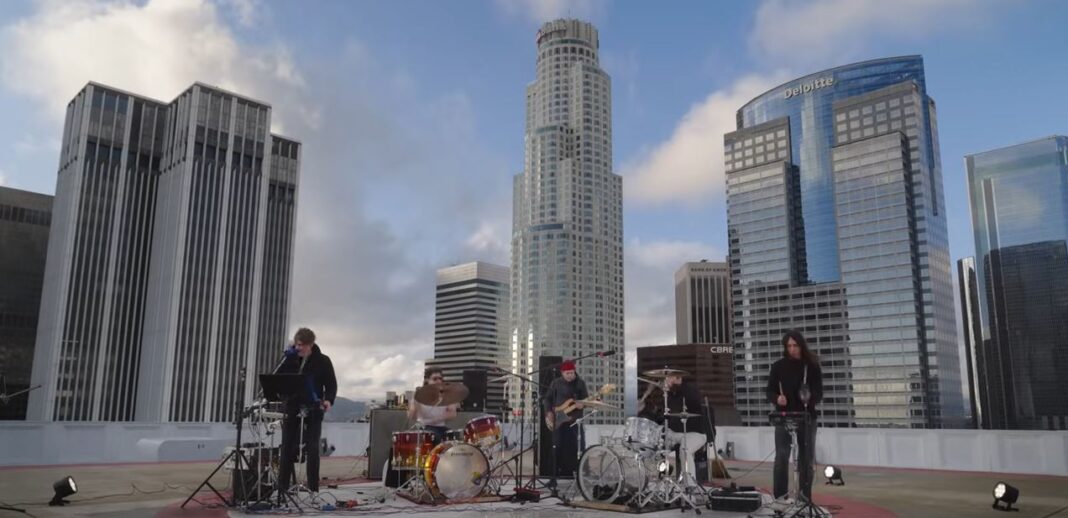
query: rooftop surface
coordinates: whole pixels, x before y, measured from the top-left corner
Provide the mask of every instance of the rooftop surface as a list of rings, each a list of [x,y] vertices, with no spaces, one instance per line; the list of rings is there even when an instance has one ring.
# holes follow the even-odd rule
[[[217,465],[213,462],[179,462],[130,464],[0,467],[0,500],[5,505],[22,508],[35,517],[63,516],[122,517],[162,516],[241,516],[239,512],[221,507],[216,496],[205,487],[184,510],[178,507]],[[999,517],[1005,514],[991,509],[993,485],[1002,480],[1020,489],[1017,517],[1068,518],[1068,477],[859,467],[844,466],[845,486],[827,486],[819,476],[814,487],[815,501],[838,517],[943,517],[948,516]],[[323,459],[322,476],[327,478],[322,488],[324,495],[335,492],[343,498],[388,494],[376,484],[362,477],[367,464],[364,457],[328,457]],[[459,506],[420,507],[418,513],[429,511],[457,516],[479,516],[491,513],[509,516],[607,516],[621,514],[564,507],[554,500],[546,499],[540,503],[524,505],[497,503],[491,507]],[[727,461],[727,466],[737,485],[754,485],[766,491],[770,487],[771,463]],[[52,496],[52,483],[68,475],[75,477],[79,490],[66,507],[48,507],[47,503]],[[388,499],[379,512],[372,509],[326,512],[321,515],[411,515],[414,507],[403,508]],[[220,490],[229,486],[229,474],[220,470],[211,480]],[[702,516],[740,516],[736,514],[706,511]],[[21,516],[20,512],[0,511],[0,516]],[[655,515],[676,516],[679,511],[664,511]],[[339,485],[341,489],[334,491],[328,485]]]

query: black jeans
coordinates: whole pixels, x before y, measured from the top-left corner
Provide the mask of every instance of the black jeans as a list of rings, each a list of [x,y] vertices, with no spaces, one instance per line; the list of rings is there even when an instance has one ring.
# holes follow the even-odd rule
[[[553,430],[553,442],[555,446],[554,458],[556,463],[556,472],[558,477],[572,477],[578,467],[578,454],[581,446],[578,432],[580,427],[576,425],[565,424]]]
[[[816,422],[813,420],[799,427],[796,432],[799,446],[798,457],[800,493],[810,501],[814,474],[813,468],[816,433]],[[776,453],[774,466],[773,485],[774,498],[778,498],[788,493],[789,475],[789,466],[792,444],[790,432],[784,426],[776,426],[775,435]]]
[[[304,420],[303,442],[306,458],[307,486],[312,491],[318,491],[319,487],[320,455],[320,443],[323,415],[322,411],[312,410]],[[294,474],[294,464],[297,459],[299,451],[298,443],[301,439],[301,420],[298,414],[287,414],[282,431],[282,445],[279,475],[279,489],[284,492],[289,486]]]

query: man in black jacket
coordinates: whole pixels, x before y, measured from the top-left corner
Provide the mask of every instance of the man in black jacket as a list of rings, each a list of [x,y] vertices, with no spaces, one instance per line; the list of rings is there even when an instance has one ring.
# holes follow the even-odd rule
[[[782,337],[783,357],[772,365],[766,390],[767,400],[774,405],[776,411],[795,412],[807,412],[809,418],[797,428],[799,476],[800,491],[804,498],[811,500],[816,432],[816,406],[823,398],[822,374],[817,357],[809,349],[801,332],[790,330]],[[775,432],[776,454],[773,479],[774,498],[780,498],[788,493],[789,461],[792,445],[789,431],[783,425],[777,425]]]
[[[685,460],[688,472],[696,477],[695,457],[703,453],[704,446],[715,438],[714,418],[709,407],[707,414],[700,391],[693,382],[685,381],[679,373],[666,376],[664,383],[668,388],[667,401],[668,413],[678,413],[685,412],[699,416],[685,419],[685,429],[681,417],[668,417],[668,446],[672,448],[679,447],[684,441],[688,454]],[[645,407],[639,412],[639,417],[645,417],[662,425],[665,416],[663,409],[663,393],[655,389],[649,391],[644,401]]]
[[[285,359],[277,372],[302,375],[305,381],[305,390],[285,402],[285,420],[283,425],[281,462],[279,476],[279,490],[285,492],[290,484],[299,450],[298,442],[302,442],[306,451],[307,484],[310,491],[318,493],[320,460],[319,450],[322,422],[325,412],[329,411],[335,400],[337,389],[336,377],[329,357],[323,354],[315,341],[315,333],[307,328],[301,328],[294,335],[294,346],[287,350]],[[301,436],[302,415],[304,428]]]

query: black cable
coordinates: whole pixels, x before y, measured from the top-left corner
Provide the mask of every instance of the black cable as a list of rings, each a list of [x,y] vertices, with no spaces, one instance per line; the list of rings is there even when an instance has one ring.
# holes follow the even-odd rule
[[[13,509],[16,509],[16,505],[26,505],[24,504],[16,504],[12,505],[2,501],[0,501],[0,505],[10,508],[12,511],[10,512],[20,512],[32,518],[36,518],[36,516],[26,510],[20,509],[16,511]]]
[[[1042,517],[1043,518],[1049,518],[1058,514],[1066,510],[1068,510],[1068,506],[1065,506],[1053,512]]]

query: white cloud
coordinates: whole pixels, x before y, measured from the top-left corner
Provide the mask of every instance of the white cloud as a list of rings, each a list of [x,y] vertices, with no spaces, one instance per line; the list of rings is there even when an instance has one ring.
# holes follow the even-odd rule
[[[624,248],[625,258],[625,329],[627,349],[633,349],[640,346],[671,344],[675,342],[674,273],[683,263],[705,259],[721,261],[725,253],[710,245],[694,241],[657,241],[645,243],[638,239],[631,239]]]
[[[760,55],[797,63],[818,63],[824,60],[843,60],[855,57],[867,50],[867,44],[878,38],[900,39],[927,36],[951,27],[971,24],[979,20],[982,15],[978,6],[985,0],[898,0],[890,3],[878,0],[766,0],[757,10],[754,27],[750,36],[750,46]]]
[[[67,103],[90,79],[167,102],[197,80],[260,98],[279,90],[302,86],[304,82],[297,72],[285,47],[254,48],[239,43],[219,15],[214,4],[205,0],[151,0],[143,4],[97,0],[72,0],[61,2],[45,2],[30,16],[4,28],[0,36],[4,57],[0,65],[0,79],[8,90],[37,101],[57,120],[61,120]]]
[[[283,42],[247,43],[233,29],[224,9],[209,1],[150,0],[136,3],[77,0],[38,3],[29,15],[0,28],[0,87],[41,106],[43,134],[50,138],[61,134],[64,105],[89,79],[167,101],[196,81],[213,84],[268,102],[274,107],[274,129],[304,142],[289,332],[303,325],[314,329],[324,350],[336,363],[342,397],[380,399],[386,390],[406,390],[419,382],[424,359],[432,356],[434,271],[451,260],[469,261],[505,251],[510,222],[511,179],[504,161],[479,142],[474,103],[462,92],[422,91],[401,65],[380,62],[355,39],[328,56],[295,56]],[[508,203],[484,203],[504,198]]]
[[[475,256],[482,260],[501,265],[508,266],[510,262],[510,255],[511,245],[510,241],[511,229],[511,222],[503,218],[481,222],[477,229],[468,238],[465,243],[468,250]]]
[[[6,185],[6,176],[3,170],[0,170],[0,186]]]
[[[589,20],[604,13],[607,5],[606,0],[495,0],[495,5],[501,10],[510,16],[523,16],[533,23],[539,24],[559,18],[574,18]]]
[[[679,202],[695,204],[721,200],[724,190],[723,134],[736,130],[736,111],[744,104],[773,86],[782,82],[785,74],[779,73],[771,77],[751,75],[739,79],[726,89],[714,91],[701,102],[692,107],[678,124],[670,138],[622,167],[622,174],[625,178],[625,193],[627,201],[643,205],[652,205]]]

